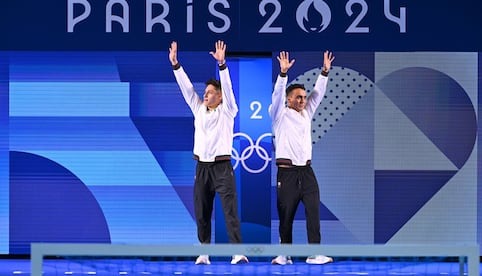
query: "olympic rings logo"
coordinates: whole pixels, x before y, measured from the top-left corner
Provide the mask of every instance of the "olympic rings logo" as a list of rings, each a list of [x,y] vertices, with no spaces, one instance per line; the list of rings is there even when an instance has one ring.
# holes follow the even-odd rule
[[[234,138],[239,137],[243,137],[249,142],[249,146],[242,150],[241,155],[233,146],[232,151],[232,157],[235,161],[234,166],[233,164],[233,169],[236,169],[239,164],[241,164],[243,168],[247,171],[251,173],[260,173],[266,169],[269,163],[273,159],[269,155],[267,150],[260,146],[262,140],[267,137],[272,136],[272,133],[264,133],[257,139],[255,144],[251,137],[244,133],[239,132],[234,134]],[[262,167],[258,169],[249,168],[246,162],[253,154],[255,152],[264,162]]]
[[[263,247],[247,247],[246,250],[250,255],[255,255],[263,253],[265,250],[265,248]]]

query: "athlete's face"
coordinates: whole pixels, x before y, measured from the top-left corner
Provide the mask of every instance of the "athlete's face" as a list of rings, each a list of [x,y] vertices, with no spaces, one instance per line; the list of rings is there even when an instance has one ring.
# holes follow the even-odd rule
[[[287,99],[288,107],[293,109],[297,111],[301,111],[305,108],[306,104],[306,98],[307,98],[305,89],[300,88],[295,88],[288,94]]]
[[[221,103],[222,97],[221,91],[216,89],[216,87],[210,84],[206,86],[204,96],[204,100],[203,104],[209,108],[215,108]]]

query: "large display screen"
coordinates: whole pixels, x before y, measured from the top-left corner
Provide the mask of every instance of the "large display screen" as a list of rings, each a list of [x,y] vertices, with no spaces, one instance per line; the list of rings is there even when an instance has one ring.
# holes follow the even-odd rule
[[[158,244],[198,244],[192,202],[195,162],[192,157],[193,139],[193,117],[178,88],[166,52],[132,51],[10,51],[0,53],[0,224],[0,254],[29,254],[30,242],[84,242]],[[334,52],[336,58],[329,76],[327,92],[312,121],[313,167],[319,181],[322,242],[333,244],[412,243],[475,243],[477,238],[477,120],[479,79],[477,53],[415,52]],[[271,122],[268,113],[274,81],[280,69],[274,51],[272,56],[228,56],[228,63],[240,111],[236,119],[232,157],[237,183],[243,243],[278,243],[274,158],[271,140]],[[179,52],[179,59],[198,92],[203,93],[206,79],[217,76],[217,65],[208,52]],[[295,64],[288,74],[289,82],[303,83],[309,92],[322,65],[322,48],[319,52],[291,52]],[[213,242],[227,242],[221,208],[217,200],[214,216]],[[307,242],[303,208],[301,204],[295,217],[294,240],[297,244]]]

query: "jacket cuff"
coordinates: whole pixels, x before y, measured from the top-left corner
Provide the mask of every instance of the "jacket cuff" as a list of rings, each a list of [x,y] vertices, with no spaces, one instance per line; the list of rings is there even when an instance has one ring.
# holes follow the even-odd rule
[[[219,70],[223,70],[227,68],[227,67],[226,63],[219,65]]]
[[[172,65],[172,69],[174,70],[178,70],[181,66],[180,63],[176,63],[178,64]]]

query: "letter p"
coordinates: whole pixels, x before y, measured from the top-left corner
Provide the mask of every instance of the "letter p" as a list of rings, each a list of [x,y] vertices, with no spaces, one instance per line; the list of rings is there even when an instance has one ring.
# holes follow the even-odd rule
[[[67,10],[68,8],[67,22],[68,28],[68,32],[71,33],[74,31],[74,26],[78,23],[82,21],[89,16],[91,11],[91,7],[90,3],[86,0],[68,0],[68,5]],[[84,12],[78,16],[74,18],[74,4],[81,4],[84,8]]]

